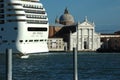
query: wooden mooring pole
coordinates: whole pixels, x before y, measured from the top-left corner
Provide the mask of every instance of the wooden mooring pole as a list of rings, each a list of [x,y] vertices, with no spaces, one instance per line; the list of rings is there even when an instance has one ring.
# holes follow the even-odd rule
[[[6,49],[6,77],[7,75],[6,80],[12,80],[12,49]]]
[[[73,73],[74,73],[73,76],[73,80],[78,80],[78,73],[77,60],[77,51],[75,47],[73,47],[73,70],[74,68]]]

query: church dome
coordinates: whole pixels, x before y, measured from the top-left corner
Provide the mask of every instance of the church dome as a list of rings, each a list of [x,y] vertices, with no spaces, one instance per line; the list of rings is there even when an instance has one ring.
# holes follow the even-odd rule
[[[74,24],[74,19],[72,15],[68,12],[67,8],[66,8],[63,15],[61,15],[59,19],[59,23],[65,25],[69,25]]]

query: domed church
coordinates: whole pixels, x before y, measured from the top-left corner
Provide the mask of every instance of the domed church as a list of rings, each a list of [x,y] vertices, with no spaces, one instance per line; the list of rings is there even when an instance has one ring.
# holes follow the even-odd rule
[[[67,8],[65,8],[64,13],[59,17],[60,18],[56,17],[55,22],[55,24],[50,25],[49,28],[49,38],[54,37],[56,37],[56,33],[59,32],[60,29],[62,29],[62,27],[71,26],[71,25],[75,25],[74,17],[70,14]],[[60,33],[60,35],[61,35],[61,34]]]
[[[67,8],[64,10],[64,14],[61,15],[59,19],[57,18],[56,17],[55,22],[63,25],[71,25],[75,24],[74,19],[74,18],[69,12]]]
[[[63,41],[68,44],[64,47],[66,47],[66,50],[71,51],[74,49],[72,48],[77,46],[78,51],[93,51],[97,50],[100,46],[100,34],[95,32],[95,26],[94,22],[92,22],[88,21],[87,16],[85,17],[84,21],[80,22],[76,23],[78,22],[75,22],[74,18],[69,12],[67,8],[64,11],[64,12],[60,17],[55,19],[55,22],[58,26],[59,24],[64,26],[59,26],[60,29],[59,30],[57,29],[58,30],[54,33],[53,37],[58,38],[63,38]],[[55,26],[52,28],[57,28],[59,27],[55,27]],[[50,32],[52,32],[51,30]]]

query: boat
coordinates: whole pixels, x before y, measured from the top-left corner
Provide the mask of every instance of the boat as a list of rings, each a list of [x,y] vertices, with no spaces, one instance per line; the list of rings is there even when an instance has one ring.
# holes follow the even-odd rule
[[[24,55],[19,57],[22,59],[25,59],[29,58],[29,55]]]
[[[22,59],[26,59],[29,58],[30,55],[28,54],[24,54],[20,53],[15,55],[17,56],[17,57]]]
[[[44,8],[42,3],[38,0],[0,0],[0,53],[3,52],[1,53],[5,52],[6,48],[11,48],[15,54],[16,53],[28,54],[35,53],[48,52],[48,48],[47,43],[48,38],[49,24],[47,14],[45,8]]]

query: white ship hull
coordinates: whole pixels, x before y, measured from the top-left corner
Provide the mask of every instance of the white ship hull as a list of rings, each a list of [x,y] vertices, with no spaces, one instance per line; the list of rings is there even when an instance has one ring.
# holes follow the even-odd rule
[[[12,48],[13,50],[13,52],[19,52],[24,54],[37,53],[44,52],[48,52],[47,42],[48,38],[49,23],[48,22],[47,14],[44,9],[42,4],[37,2],[40,0],[32,0],[28,1],[26,0],[22,1],[18,0],[4,0],[4,4],[5,3],[3,7],[4,12],[0,14],[4,15],[3,19],[1,17],[0,20],[0,30],[1,28],[0,35],[0,51],[1,53],[5,52],[6,48]],[[9,6],[5,6],[5,4],[7,5]],[[2,22],[3,21],[3,24]]]

